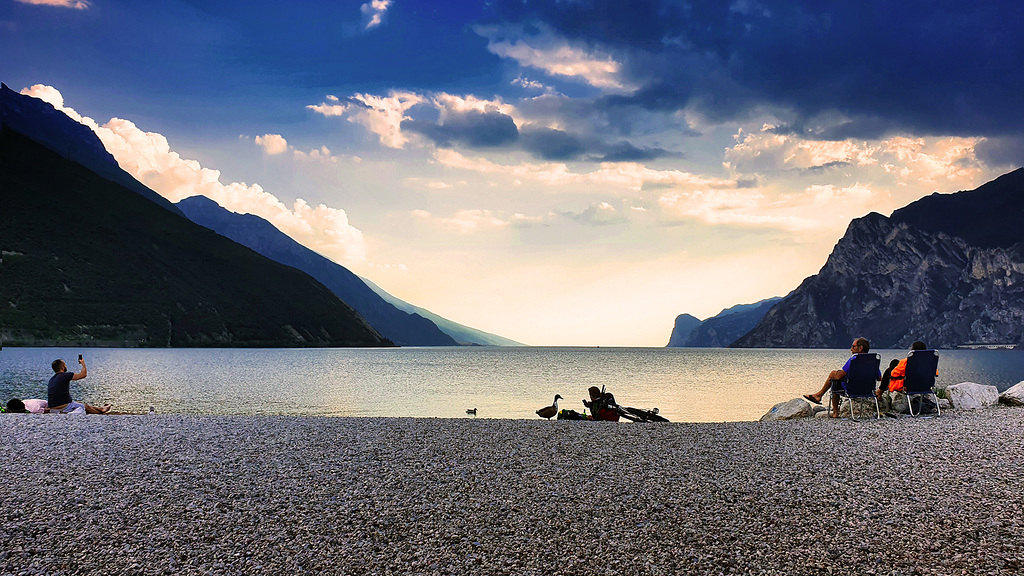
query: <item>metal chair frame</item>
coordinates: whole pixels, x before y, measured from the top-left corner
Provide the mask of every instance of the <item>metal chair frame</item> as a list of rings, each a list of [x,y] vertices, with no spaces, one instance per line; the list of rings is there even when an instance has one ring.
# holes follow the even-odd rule
[[[847,376],[847,380],[840,382],[841,391],[836,392],[840,395],[839,407],[841,412],[843,398],[848,400],[850,405],[850,417],[852,421],[859,422],[857,417],[854,399],[864,399],[869,398],[874,401],[876,412],[876,419],[880,419],[881,415],[875,391],[875,384],[877,380],[880,363],[880,355],[876,353],[862,353],[857,355],[850,364],[850,372]]]
[[[930,395],[934,397],[936,408],[936,416],[941,416],[941,410],[935,387],[938,353],[934,350],[910,351],[907,358],[906,371],[904,382],[904,391],[907,395],[908,407],[912,417],[932,418],[922,415],[923,401],[919,399],[920,406],[918,412],[914,413],[912,397],[918,397]]]

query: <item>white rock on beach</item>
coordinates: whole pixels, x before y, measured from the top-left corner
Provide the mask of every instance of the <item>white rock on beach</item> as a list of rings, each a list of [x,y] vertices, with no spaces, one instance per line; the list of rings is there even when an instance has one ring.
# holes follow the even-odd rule
[[[963,382],[948,387],[947,392],[954,408],[960,410],[965,410],[976,409],[994,405],[999,401],[999,394],[998,390],[995,386],[983,385],[971,382]]]
[[[999,397],[999,402],[1014,406],[1020,406],[1024,405],[1024,381],[1022,381],[1000,394]]]
[[[761,417],[759,421],[775,421],[809,417],[814,414],[814,410],[810,404],[805,400],[801,398],[795,398],[789,401],[777,404],[770,409],[768,413]]]

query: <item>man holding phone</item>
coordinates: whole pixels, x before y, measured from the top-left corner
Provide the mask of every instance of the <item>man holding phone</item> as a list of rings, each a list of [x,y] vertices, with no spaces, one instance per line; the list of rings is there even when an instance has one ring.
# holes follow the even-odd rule
[[[68,372],[66,364],[59,358],[50,365],[55,373],[48,383],[48,402],[51,413],[82,414],[105,414],[110,411],[110,404],[105,404],[101,409],[84,403],[76,402],[72,399],[70,392],[70,381],[85,379],[87,375],[87,368],[81,353],[78,360],[82,370],[77,373]]]

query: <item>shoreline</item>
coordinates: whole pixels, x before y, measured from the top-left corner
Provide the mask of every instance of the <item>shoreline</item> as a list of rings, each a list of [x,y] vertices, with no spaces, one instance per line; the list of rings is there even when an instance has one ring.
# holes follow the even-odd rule
[[[0,465],[7,485],[0,510],[0,564],[6,571],[55,574],[165,573],[526,574],[828,573],[829,568],[848,573],[929,573],[1010,573],[1024,568],[1024,497],[1019,488],[1024,469],[1019,458],[1024,410],[999,407],[922,420],[905,418],[862,422],[815,420],[634,425],[570,421],[364,417],[155,415],[56,419],[4,414],[0,424],[9,452]],[[65,498],[62,514],[46,499],[49,492]]]

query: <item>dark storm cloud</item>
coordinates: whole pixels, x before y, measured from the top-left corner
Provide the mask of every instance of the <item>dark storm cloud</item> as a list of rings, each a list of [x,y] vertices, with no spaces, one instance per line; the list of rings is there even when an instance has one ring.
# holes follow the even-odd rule
[[[628,162],[639,162],[664,157],[677,157],[681,154],[658,148],[638,148],[626,140],[613,144],[608,144],[597,138],[588,138],[556,129],[527,126],[521,130],[520,144],[523,150],[538,158],[553,161]]]
[[[440,146],[449,147],[455,144],[460,144],[471,147],[499,147],[511,144],[519,139],[519,133],[513,118],[500,112],[484,112],[472,111],[450,113],[441,125],[428,120],[404,120],[401,124],[402,129],[422,134]]]
[[[587,150],[587,146],[581,137],[557,129],[528,127],[524,127],[522,134],[522,145],[524,150],[537,157],[547,160],[563,161],[579,159]]]
[[[663,110],[691,106],[716,119],[738,118],[760,104],[790,108],[811,130],[814,117],[824,112],[839,111],[849,119],[841,125],[820,127],[826,138],[870,137],[903,130],[924,134],[1000,135],[1024,133],[1024,115],[1019,111],[1024,77],[1024,3],[1014,0],[979,2],[943,2],[932,0],[838,0],[833,2],[764,0],[621,1],[601,0],[528,4],[515,0],[498,0],[493,8],[499,22],[542,24],[572,41],[613,55],[623,64],[626,77],[640,88],[633,94],[603,98],[598,105]]]
[[[1007,166],[1020,167],[1024,166],[1024,137],[1008,137],[1006,138],[989,138],[979,143],[975,149],[977,157],[989,165],[998,166]]]
[[[639,162],[648,161],[664,157],[681,157],[682,154],[658,148],[639,148],[628,142],[622,142],[608,147],[604,154],[594,159],[601,162]]]

